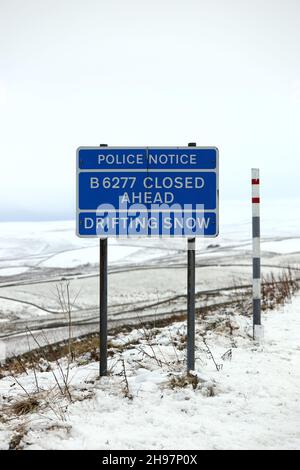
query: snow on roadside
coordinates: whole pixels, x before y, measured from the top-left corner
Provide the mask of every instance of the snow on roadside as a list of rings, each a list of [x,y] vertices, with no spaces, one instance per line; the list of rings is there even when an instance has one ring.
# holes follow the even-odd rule
[[[138,330],[111,339],[115,352],[109,362],[114,374],[96,381],[99,364],[82,360],[82,365],[73,365],[70,372],[72,392],[78,401],[68,406],[66,399],[60,401],[59,407],[60,413],[43,409],[4,423],[0,420],[0,448],[5,450],[17,427],[25,430],[21,443],[23,448],[30,449],[247,449],[298,449],[300,445],[300,296],[296,296],[291,303],[275,312],[264,314],[265,340],[262,346],[255,346],[246,333],[250,326],[250,319],[240,316],[229,317],[235,334],[231,337],[222,322],[219,328],[207,332],[203,343],[201,323],[197,325],[197,383],[172,388],[171,384],[180,383],[184,366],[185,350],[181,342],[185,329],[184,323],[177,323],[151,333]],[[0,380],[1,405],[6,408],[20,392],[19,386],[8,376]],[[51,372],[37,372],[37,378],[42,388],[49,389],[54,380]],[[33,373],[19,377],[23,387],[30,391],[35,389]],[[125,381],[122,359],[125,367],[128,389]],[[132,348],[119,349],[131,342]],[[52,406],[57,405],[57,395]],[[66,414],[60,407],[66,407]]]
[[[65,268],[67,267],[70,268],[86,264],[86,263],[95,264],[98,259],[99,255],[99,248],[98,243],[96,246],[90,247],[86,247],[78,249],[74,249],[53,255],[41,263],[40,266],[44,267]],[[139,249],[135,247],[121,246],[114,244],[109,252],[109,263],[121,262],[131,257],[138,252]]]

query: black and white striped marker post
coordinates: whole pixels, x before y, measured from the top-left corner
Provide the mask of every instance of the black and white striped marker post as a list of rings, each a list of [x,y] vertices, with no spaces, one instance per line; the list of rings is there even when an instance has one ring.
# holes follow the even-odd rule
[[[253,335],[254,340],[259,340],[263,338],[263,328],[261,324],[261,268],[260,245],[260,188],[259,169],[252,169],[252,181],[251,179],[252,186],[252,229],[253,253],[252,257],[253,267]]]

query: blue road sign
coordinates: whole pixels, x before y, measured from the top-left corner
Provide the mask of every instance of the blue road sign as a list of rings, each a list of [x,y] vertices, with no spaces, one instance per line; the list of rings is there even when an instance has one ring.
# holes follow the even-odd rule
[[[213,237],[218,235],[218,152],[217,148],[187,147],[133,147],[129,148],[107,147],[82,147],[77,150],[77,234],[82,237],[135,236],[184,236],[188,237],[201,236]]]

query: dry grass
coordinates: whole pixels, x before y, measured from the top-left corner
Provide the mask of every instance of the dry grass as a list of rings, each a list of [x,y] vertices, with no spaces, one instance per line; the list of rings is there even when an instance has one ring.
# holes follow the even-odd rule
[[[40,404],[39,400],[37,400],[34,396],[30,396],[23,399],[21,399],[12,404],[10,408],[12,413],[19,416],[21,415],[25,415],[35,411],[39,408]]]
[[[284,304],[285,302],[290,300],[292,296],[298,291],[300,287],[300,283],[293,274],[292,269],[283,270],[279,275],[275,276],[273,272],[262,279],[262,310],[272,310],[278,306]]]
[[[59,359],[68,355],[69,347],[69,342],[68,341],[55,344],[43,346],[18,356],[14,356],[7,359],[5,363],[0,366],[0,377],[6,375],[7,372],[12,371],[17,374],[26,373],[28,369],[32,369],[33,365],[34,365],[38,371],[41,367],[41,363],[46,359],[48,363],[55,362]],[[76,357],[79,357],[86,353],[90,353],[91,359],[96,361],[99,360],[99,338],[97,334],[93,334],[83,338],[77,338],[72,340],[72,350]]]
[[[179,388],[185,388],[191,385],[194,390],[198,387],[199,380],[198,379],[197,375],[192,374],[188,373],[189,374],[179,375],[172,375],[169,381],[169,384],[172,389]]]
[[[172,389],[181,388],[191,387],[195,390],[199,390],[203,396],[208,397],[212,397],[216,396],[217,392],[216,384],[213,382],[207,382],[200,379],[196,374],[188,373],[190,374],[176,375],[172,375],[169,380],[168,384]]]
[[[22,443],[22,439],[26,436],[27,432],[25,426],[21,425],[19,425],[14,432],[10,440],[9,445],[9,450],[20,450],[23,448]]]
[[[277,274],[271,273],[262,277],[261,288],[261,293],[262,301],[261,306],[263,311],[272,310],[290,300],[293,295],[300,289],[300,282],[295,276],[292,268],[288,268]],[[250,287],[242,291],[236,282],[236,286],[232,293],[231,298],[236,300],[237,307],[242,315],[246,315],[248,316],[252,314],[252,289]]]

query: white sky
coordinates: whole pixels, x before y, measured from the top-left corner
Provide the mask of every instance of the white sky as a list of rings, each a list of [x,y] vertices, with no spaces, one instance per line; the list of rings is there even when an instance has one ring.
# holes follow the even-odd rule
[[[300,0],[294,0],[74,0],[0,0],[0,218],[47,217],[73,217],[75,210],[75,151],[78,146],[105,143],[112,145],[184,145],[193,140],[199,145],[217,145],[220,151],[220,199],[248,198],[250,194],[250,167],[261,167],[263,197],[294,197],[299,194],[300,144]]]

